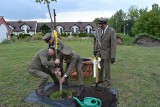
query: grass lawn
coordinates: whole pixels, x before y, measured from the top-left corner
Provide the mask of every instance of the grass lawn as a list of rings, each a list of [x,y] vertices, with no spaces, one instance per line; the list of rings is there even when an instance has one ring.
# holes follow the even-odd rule
[[[113,81],[111,87],[114,87],[118,89],[118,103],[119,101],[118,107],[160,107],[160,52],[160,48],[133,46],[118,46],[117,49],[116,62],[111,66],[112,68],[111,73],[111,77]],[[28,103],[22,101],[27,95],[35,89],[39,82],[37,78],[32,77],[27,71],[28,64],[29,64],[34,54],[39,50],[48,46],[42,41],[31,41],[29,42],[19,42],[7,44],[0,44],[0,107],[39,107],[39,104]],[[67,41],[66,39],[63,43],[69,46],[82,57],[93,57],[92,53],[93,45],[93,40],[83,40],[81,41],[77,40],[73,40]],[[85,83],[89,84],[93,84],[95,79],[91,78],[85,79]]]

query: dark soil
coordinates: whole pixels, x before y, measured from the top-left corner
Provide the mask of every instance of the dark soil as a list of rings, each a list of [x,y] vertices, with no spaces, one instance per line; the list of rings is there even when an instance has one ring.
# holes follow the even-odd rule
[[[98,86],[100,87],[96,88],[97,87],[91,87],[84,90],[80,95],[81,96],[76,96],[82,103],[85,97],[92,97],[100,99],[102,102],[102,107],[116,107],[117,105],[117,97],[116,99],[117,96],[112,93],[108,90],[108,88]],[[76,107],[80,107],[78,103],[75,101],[76,105]]]
[[[75,86],[71,86],[68,90],[72,92],[72,95],[76,97],[82,102],[83,102],[84,98],[87,97],[92,97],[100,99],[102,103],[102,107],[117,107],[117,94],[113,94],[113,92],[109,91],[109,88],[101,86],[97,86],[99,87],[97,88],[94,86],[88,86],[88,87],[86,86],[83,90],[79,91],[81,92],[77,91],[77,87]],[[52,94],[54,92],[59,91],[59,88],[57,87],[53,87],[49,89],[46,94],[48,94],[48,96]],[[66,99],[70,99],[69,98],[66,93],[62,93],[61,95],[61,99],[68,100]],[[73,103],[75,103],[75,107],[80,107],[80,106],[74,99]],[[65,89],[64,87],[63,89]]]
[[[158,39],[148,35],[141,35],[137,38],[136,39],[133,43],[134,44],[135,44],[143,46],[156,47],[160,47],[160,39]]]

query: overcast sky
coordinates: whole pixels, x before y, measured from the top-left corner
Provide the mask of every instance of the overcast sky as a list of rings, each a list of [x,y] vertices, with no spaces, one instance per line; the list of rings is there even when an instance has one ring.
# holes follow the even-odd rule
[[[92,21],[96,18],[101,17],[105,17],[109,18],[117,11],[121,9],[125,12],[127,12],[129,7],[132,5],[134,5],[138,7],[138,9],[144,8],[148,7],[148,9],[151,9],[152,4],[156,3],[160,5],[160,0],[57,0],[57,2],[51,2],[50,7],[51,5],[51,11],[53,14],[53,9],[56,9],[57,19],[58,22],[74,22],[81,21],[83,22]],[[38,4],[34,1],[36,0],[0,0],[0,16],[3,16],[5,20],[34,20],[39,22],[44,21],[42,22],[50,21],[49,18],[49,16],[46,4]]]

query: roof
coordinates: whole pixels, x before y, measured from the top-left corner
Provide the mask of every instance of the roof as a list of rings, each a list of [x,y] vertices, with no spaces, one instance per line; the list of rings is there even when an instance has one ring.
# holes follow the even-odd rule
[[[4,18],[2,17],[4,16],[0,16],[0,19]]]
[[[13,27],[14,27],[14,31],[18,31],[16,32],[21,31],[21,26],[23,25],[27,25],[31,28],[30,31],[35,31],[36,26],[37,22],[38,21],[23,21],[19,20],[21,21],[7,21],[7,24]]]
[[[96,30],[97,27],[95,22],[58,22],[57,21],[56,26],[62,26],[64,28],[64,32],[71,31],[71,27],[73,27],[75,25],[79,27],[80,29],[80,31],[84,31],[86,26],[88,25],[92,26],[93,30]],[[40,31],[40,27],[45,24],[46,25],[51,28],[51,23],[49,22],[38,22],[37,27],[37,31]]]

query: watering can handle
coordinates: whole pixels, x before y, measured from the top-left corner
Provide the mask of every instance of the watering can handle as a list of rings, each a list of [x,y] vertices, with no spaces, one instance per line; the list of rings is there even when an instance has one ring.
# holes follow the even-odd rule
[[[102,103],[100,99],[95,98],[91,97],[85,97],[84,101],[85,100],[88,99],[92,99],[97,100],[99,104],[98,107],[102,107]]]
[[[97,99],[98,103],[99,101],[99,106],[97,107],[102,107],[102,103],[100,99]]]

